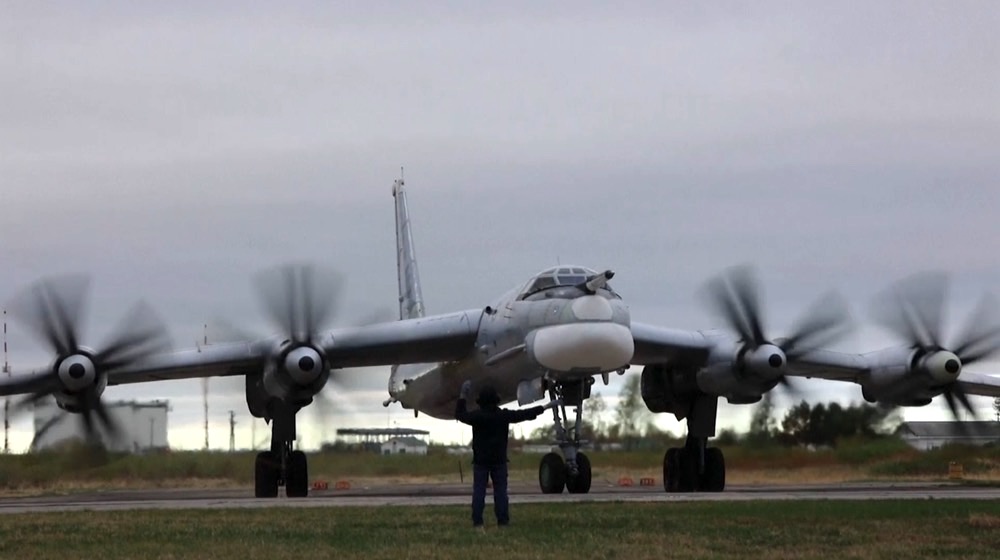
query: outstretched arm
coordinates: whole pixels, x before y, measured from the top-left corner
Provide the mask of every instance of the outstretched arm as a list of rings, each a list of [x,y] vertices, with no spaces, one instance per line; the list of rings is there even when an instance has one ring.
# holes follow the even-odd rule
[[[515,423],[535,419],[545,410],[561,404],[561,401],[557,399],[550,402],[542,406],[537,406],[526,409],[516,410],[506,410],[505,415],[508,423]]]
[[[471,381],[465,381],[461,387],[459,397],[456,403],[455,418],[460,422],[471,425],[472,421],[471,415],[468,411],[466,401],[471,390]]]

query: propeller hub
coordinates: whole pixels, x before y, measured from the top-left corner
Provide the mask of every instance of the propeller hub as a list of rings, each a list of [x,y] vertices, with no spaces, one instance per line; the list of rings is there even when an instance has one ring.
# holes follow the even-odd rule
[[[787,361],[785,354],[778,346],[771,344],[764,344],[755,348],[748,350],[744,357],[744,366],[748,369],[757,374],[768,378],[776,378],[783,374],[784,367]]]
[[[59,364],[57,370],[57,374],[60,382],[66,392],[75,393],[80,391],[94,384],[97,376],[94,364],[90,357],[84,354],[74,354],[62,360]]]
[[[931,353],[924,357],[922,361],[922,369],[933,378],[936,383],[941,384],[953,383],[959,377],[962,367],[961,359],[955,354],[949,351],[944,350],[940,350]]]
[[[773,353],[768,359],[768,362],[770,366],[774,368],[778,368],[783,365],[784,361],[781,355],[777,353]]]
[[[309,346],[301,346],[291,350],[285,357],[284,362],[284,369],[296,384],[302,386],[306,386],[315,382],[319,377],[322,372],[322,368],[323,360],[317,350]]]

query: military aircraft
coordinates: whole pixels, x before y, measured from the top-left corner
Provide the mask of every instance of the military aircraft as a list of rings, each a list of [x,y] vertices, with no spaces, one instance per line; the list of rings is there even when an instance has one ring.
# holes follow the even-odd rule
[[[947,346],[940,332],[943,283],[938,276],[917,277],[891,289],[882,319],[905,340],[900,346],[862,355],[824,350],[844,329],[847,313],[837,297],[822,298],[784,338],[772,338],[765,333],[756,281],[748,268],[735,268],[708,283],[707,296],[729,327],[724,330],[686,331],[631,321],[628,305],[609,283],[615,273],[568,265],[549,268],[480,308],[438,315],[425,313],[403,180],[396,180],[394,188],[400,319],[393,321],[322,331],[333,309],[333,291],[312,266],[286,267],[260,280],[265,307],[281,330],[279,335],[258,340],[165,351],[166,332],[146,306],[137,306],[101,348],[84,347],[78,336],[83,297],[82,282],[62,280],[42,281],[16,299],[15,313],[36,331],[56,355],[50,367],[0,380],[0,395],[26,394],[21,406],[52,395],[62,409],[80,414],[87,431],[116,429],[100,397],[107,386],[161,380],[221,376],[242,376],[249,412],[271,423],[271,447],[255,458],[255,496],[275,498],[281,485],[289,498],[308,495],[307,456],[296,448],[296,415],[346,368],[391,365],[386,406],[394,404],[442,419],[451,419],[461,383],[471,378],[475,391],[489,383],[505,402],[531,403],[546,397],[563,400],[552,412],[559,453],[548,453],[539,462],[539,485],[543,493],[587,493],[591,486],[591,462],[581,450],[581,412],[596,380],[641,365],[641,394],[648,409],[687,420],[685,447],[667,449],[662,463],[666,491],[723,491],[726,475],[723,453],[707,443],[715,433],[718,398],[737,404],[753,403],[778,385],[792,386],[791,377],[813,377],[858,383],[868,401],[908,406],[924,405],[941,394],[955,414],[960,406],[972,410],[967,395],[1000,396],[1000,378],[966,372],[963,368],[1000,350],[1000,333],[992,300],[984,300],[959,338]]]

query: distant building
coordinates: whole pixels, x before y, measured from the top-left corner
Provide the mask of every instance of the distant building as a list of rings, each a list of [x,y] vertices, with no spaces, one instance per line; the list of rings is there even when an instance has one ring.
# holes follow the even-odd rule
[[[413,437],[405,438],[408,436],[429,435],[429,431],[409,428],[395,428],[343,428],[337,430],[338,443],[351,448],[361,449],[383,455],[383,444],[393,439],[417,439]]]
[[[122,401],[106,403],[107,412],[122,432],[116,438],[112,438],[98,429],[98,434],[102,444],[109,450],[121,452],[141,452],[168,449],[167,426],[168,402],[159,400],[146,402],[130,401]],[[36,436],[47,424],[52,424],[41,436],[35,439],[33,449],[39,450],[52,448],[69,441],[85,439],[81,415],[68,412],[58,407],[54,398],[46,398],[37,402],[34,407],[34,432]]]
[[[428,444],[410,435],[405,437],[397,437],[389,439],[381,444],[381,454],[386,455],[397,454],[426,455],[428,450]]]
[[[960,422],[950,421],[905,422],[898,428],[897,433],[906,443],[919,450],[927,450],[941,447],[947,444],[958,444],[977,445],[1000,444],[1000,423],[991,421]]]

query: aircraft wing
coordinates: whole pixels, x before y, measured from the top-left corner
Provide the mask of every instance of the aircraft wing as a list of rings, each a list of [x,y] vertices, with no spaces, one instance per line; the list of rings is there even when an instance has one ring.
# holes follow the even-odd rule
[[[996,397],[1000,397],[1000,376],[995,376],[983,374],[967,372],[962,372],[957,382],[963,389],[968,394]]]
[[[632,321],[631,326],[635,348],[631,363],[636,365],[659,364],[670,362],[702,365],[707,359],[711,346],[710,342],[701,332],[675,329],[640,323]]]
[[[796,359],[790,363],[789,375],[810,378],[818,378],[839,381],[848,381],[859,383],[862,377],[870,373],[876,366],[873,358],[866,355],[817,350]],[[956,382],[966,394],[995,397],[1000,397],[1000,376],[989,375],[962,371]]]
[[[358,367],[459,360],[474,348],[482,311],[474,310],[335,330],[325,334],[318,342],[332,368]],[[261,370],[280,341],[274,338],[261,341],[211,345],[195,349],[159,354],[127,368],[108,372],[108,385],[114,385],[154,381],[222,376],[243,375]],[[29,393],[51,384],[51,371],[37,371],[0,379],[0,396]]]
[[[821,350],[815,350],[793,360],[789,363],[790,375],[811,378],[818,378],[831,380],[856,382],[859,377],[869,372],[872,366],[868,363],[868,359],[864,355]]]

